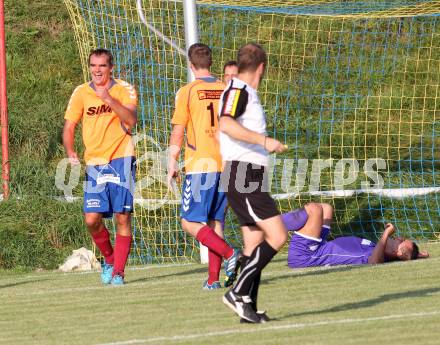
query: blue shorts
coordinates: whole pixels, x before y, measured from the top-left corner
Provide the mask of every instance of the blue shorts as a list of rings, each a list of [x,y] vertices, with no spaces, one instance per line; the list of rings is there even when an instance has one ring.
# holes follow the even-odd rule
[[[86,180],[84,186],[84,213],[103,213],[104,218],[112,217],[113,213],[133,212],[133,201],[136,164],[135,157],[126,157],[112,160],[108,164],[91,166],[86,166]]]
[[[181,219],[182,218],[188,221],[206,223],[210,220],[224,221],[226,204],[227,204],[225,193],[219,190],[220,180],[220,172],[214,172],[212,173],[187,174],[182,187]]]

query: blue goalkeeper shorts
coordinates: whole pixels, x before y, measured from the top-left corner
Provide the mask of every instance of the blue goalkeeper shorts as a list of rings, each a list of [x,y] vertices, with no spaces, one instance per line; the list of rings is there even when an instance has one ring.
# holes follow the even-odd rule
[[[84,213],[102,213],[104,218],[108,218],[112,217],[113,213],[133,212],[133,197],[134,193],[136,162],[134,157],[124,157],[115,159],[106,164],[102,165],[86,166],[86,178],[84,188]]]

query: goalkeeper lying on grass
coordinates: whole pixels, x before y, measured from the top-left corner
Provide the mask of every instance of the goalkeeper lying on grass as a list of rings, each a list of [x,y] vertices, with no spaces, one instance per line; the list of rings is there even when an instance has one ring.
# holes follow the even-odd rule
[[[327,241],[333,214],[333,208],[329,204],[309,203],[304,208],[282,215],[284,223],[289,231],[296,231],[290,241],[288,253],[288,265],[292,268],[299,268],[321,266],[351,265],[376,264],[399,260],[403,261],[429,257],[428,252],[420,252],[416,243],[407,239],[391,237],[396,228],[390,223],[386,224],[384,232],[377,243],[368,240],[353,236],[340,237],[333,240]]]

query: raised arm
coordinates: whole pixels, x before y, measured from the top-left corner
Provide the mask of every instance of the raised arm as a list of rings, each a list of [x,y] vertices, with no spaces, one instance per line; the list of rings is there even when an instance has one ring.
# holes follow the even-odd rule
[[[136,105],[129,104],[125,105],[123,105],[117,100],[113,98],[111,102],[108,104],[116,114],[117,114],[121,121],[123,123],[131,129],[136,125],[137,121],[137,116]]]
[[[389,237],[393,234],[395,230],[394,226],[390,223],[386,223],[385,229],[381,237],[368,260],[369,265],[370,264],[376,264],[383,263],[385,260],[385,250],[387,241]]]
[[[128,104],[124,105],[118,100],[112,97],[111,96],[108,91],[106,87],[96,87],[96,95],[117,114],[122,123],[126,125],[130,130],[135,126],[137,122],[137,118],[136,105],[132,104]]]

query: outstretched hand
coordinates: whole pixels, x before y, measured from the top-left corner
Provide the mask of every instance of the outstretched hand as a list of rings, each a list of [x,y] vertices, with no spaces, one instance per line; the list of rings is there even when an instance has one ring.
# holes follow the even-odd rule
[[[271,153],[274,152],[279,153],[284,152],[287,148],[287,146],[275,139],[268,137],[266,137],[265,140],[264,146],[265,150],[266,150]]]

